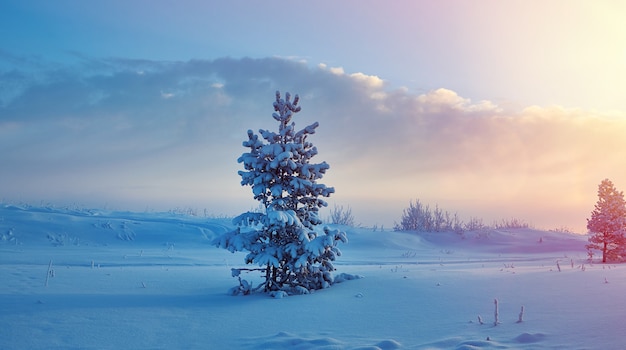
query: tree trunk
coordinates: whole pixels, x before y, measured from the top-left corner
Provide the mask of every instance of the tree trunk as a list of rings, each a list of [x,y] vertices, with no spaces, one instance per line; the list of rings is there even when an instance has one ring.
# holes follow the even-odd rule
[[[275,290],[277,285],[278,285],[277,280],[277,269],[276,267],[272,267],[272,278],[271,276],[272,284],[272,290]]]
[[[265,285],[264,291],[267,292],[269,292],[270,284],[271,284],[270,275],[270,267],[269,263],[266,267]]]
[[[606,263],[607,257],[606,259],[607,253],[607,244],[606,240],[603,244],[603,258],[602,262],[605,263]]]

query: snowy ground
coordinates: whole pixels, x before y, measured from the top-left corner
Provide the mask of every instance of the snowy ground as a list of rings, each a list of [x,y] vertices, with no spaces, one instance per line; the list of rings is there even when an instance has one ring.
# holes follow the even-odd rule
[[[623,329],[626,312],[626,266],[587,263],[583,236],[528,230],[467,232],[464,236],[453,234],[414,234],[394,232],[377,232],[362,228],[346,228],[350,242],[343,246],[337,272],[364,275],[363,279],[348,281],[310,295],[274,299],[264,295],[229,297],[225,291],[238,283],[231,276],[230,267],[243,267],[243,254],[234,254],[210,246],[210,239],[231,227],[229,220],[185,217],[165,214],[108,212],[100,210],[65,210],[1,205],[0,216],[0,349],[401,349],[624,349],[626,340]],[[494,301],[499,300],[499,324],[494,326]],[[522,305],[525,309],[522,323],[517,323]]]

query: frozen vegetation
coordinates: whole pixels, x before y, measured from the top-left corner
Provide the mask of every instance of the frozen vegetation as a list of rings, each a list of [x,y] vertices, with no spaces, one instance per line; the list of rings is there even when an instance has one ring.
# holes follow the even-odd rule
[[[622,265],[590,262],[586,252],[587,236],[527,229],[485,229],[460,233],[394,232],[344,226],[330,228],[345,231],[351,242],[342,247],[342,257],[334,263],[336,284],[331,288],[279,299],[260,292],[245,296],[229,296],[228,290],[239,283],[231,274],[231,268],[244,268],[245,252],[230,253],[211,244],[213,239],[234,229],[231,220],[200,218],[177,214],[115,212],[6,205],[0,205],[0,349],[15,349],[341,349],[623,349],[623,295],[626,288],[626,268]],[[264,280],[258,272],[240,271],[255,286]],[[343,276],[362,275],[362,279],[344,280]]]
[[[238,161],[244,165],[244,171],[239,171],[242,185],[252,187],[254,198],[260,202],[262,210],[244,213],[235,218],[236,229],[222,234],[213,241],[215,245],[233,252],[240,251],[250,252],[245,258],[246,264],[257,264],[259,268],[232,269],[233,276],[238,278],[239,286],[231,289],[231,294],[248,294],[260,289],[276,297],[297,294],[307,294],[312,291],[330,287],[334,282],[333,273],[335,269],[333,263],[341,253],[337,245],[348,241],[344,232],[326,227],[320,230],[319,208],[327,206],[323,198],[334,194],[334,189],[318,182],[330,167],[327,163],[311,163],[312,158],[318,153],[317,148],[306,138],[314,133],[319,124],[316,122],[297,132],[292,117],[301,110],[298,94],[292,99],[288,92],[283,100],[277,90],[275,97],[273,118],[279,122],[278,132],[259,129],[260,138],[252,130],[248,130],[248,138],[242,145],[250,150],[242,154]],[[241,271],[260,271],[264,276],[264,281],[255,287],[251,282],[241,277]]]

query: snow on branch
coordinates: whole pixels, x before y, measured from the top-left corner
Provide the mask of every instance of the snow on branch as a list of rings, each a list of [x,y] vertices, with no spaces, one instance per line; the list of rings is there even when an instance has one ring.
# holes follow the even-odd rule
[[[283,99],[277,90],[275,97],[273,119],[279,122],[278,132],[260,129],[258,135],[249,129],[243,146],[249,149],[236,160],[243,165],[244,170],[238,171],[242,186],[251,186],[254,199],[260,201],[264,212],[244,213],[234,218],[233,223],[238,226],[236,230],[225,233],[213,241],[214,245],[232,251],[249,251],[244,260],[248,264],[256,264],[263,267],[265,282],[254,288],[238,275],[240,285],[232,290],[234,294],[247,294],[259,288],[273,295],[282,296],[286,294],[306,294],[309,290],[325,288],[333,283],[332,273],[335,269],[332,263],[341,253],[337,246],[338,242],[347,243],[345,232],[324,228],[322,233],[317,227],[321,222],[318,215],[319,209],[328,205],[321,197],[329,197],[336,190],[318,182],[330,167],[326,162],[312,163],[312,158],[318,154],[317,148],[307,140],[307,136],[315,133],[319,123],[315,122],[296,132],[293,116],[301,110],[298,94],[292,99],[288,92]]]

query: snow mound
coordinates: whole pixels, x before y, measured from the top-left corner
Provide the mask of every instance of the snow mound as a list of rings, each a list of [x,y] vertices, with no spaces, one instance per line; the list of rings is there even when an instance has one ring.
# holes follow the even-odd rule
[[[360,279],[364,277],[360,275],[359,275],[344,273],[340,273],[334,277],[334,279],[333,283],[339,283],[351,280]]]
[[[546,339],[545,334],[539,333],[523,333],[511,340],[504,340],[496,341],[488,336],[482,340],[462,340],[462,338],[458,337],[446,339],[433,343],[423,345],[421,348],[432,350],[442,350],[446,349],[465,350],[503,349],[536,349],[541,347],[538,343]]]
[[[545,231],[523,228],[518,229],[486,229],[459,233],[449,232],[429,233],[427,232],[411,233],[419,236],[425,244],[429,244],[435,246],[442,246],[459,249],[503,253],[542,253],[572,251],[579,251],[584,250],[587,242],[586,236],[577,234],[557,232]]]
[[[382,350],[390,350],[397,349],[401,348],[401,344],[398,342],[394,340],[384,340],[380,342],[375,345]]]
[[[470,350],[491,349],[505,349],[506,347],[498,343],[489,341],[466,341],[459,344],[454,348],[457,350]]]
[[[345,343],[331,337],[306,337],[300,336],[286,332],[280,332],[273,336],[268,337],[249,339],[249,349],[257,349],[261,350],[266,349],[295,349],[300,350],[317,349],[338,350],[345,349]]]
[[[528,333],[523,333],[521,334],[515,338],[515,341],[519,343],[524,344],[536,343],[541,341],[545,339],[546,335],[541,333],[536,333],[532,334]]]
[[[334,337],[326,336],[325,334],[305,335],[299,335],[282,331],[273,336],[258,338],[254,338],[246,340],[246,348],[262,350],[267,349],[285,349],[308,350],[388,350],[402,349],[402,345],[398,342],[392,339],[386,339],[377,341],[357,340],[353,339],[347,340],[339,340]]]

